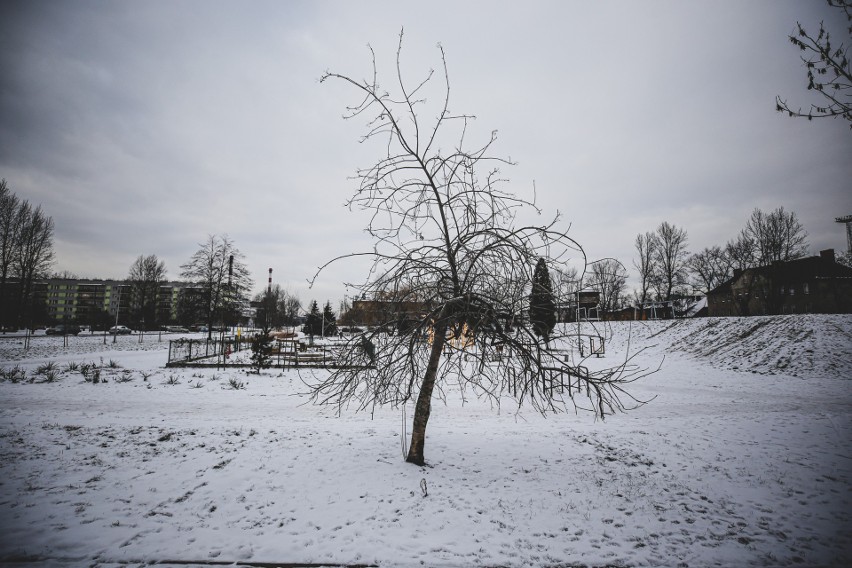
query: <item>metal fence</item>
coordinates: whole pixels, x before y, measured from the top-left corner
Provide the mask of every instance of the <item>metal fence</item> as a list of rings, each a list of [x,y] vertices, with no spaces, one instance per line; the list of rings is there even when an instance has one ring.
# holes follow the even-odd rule
[[[209,339],[198,339],[184,338],[170,341],[168,358],[166,366],[184,366],[206,364],[212,365],[219,364],[227,364],[227,359],[233,354],[250,347],[250,342],[238,337],[220,337]]]
[[[220,366],[237,367],[247,367],[252,365],[245,356],[236,356],[240,351],[251,350],[251,340],[243,337],[226,337],[210,339],[191,339],[187,338],[170,341],[167,367],[185,366],[192,367]],[[339,353],[329,346],[311,346],[295,341],[286,340],[275,342],[269,357],[270,366],[280,368],[316,367],[327,368],[339,366]]]

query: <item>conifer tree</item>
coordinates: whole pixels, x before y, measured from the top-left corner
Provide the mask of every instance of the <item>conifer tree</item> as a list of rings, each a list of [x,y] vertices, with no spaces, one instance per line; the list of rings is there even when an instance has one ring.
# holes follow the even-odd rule
[[[529,307],[530,319],[534,332],[545,340],[545,344],[549,341],[550,335],[556,324],[556,310],[548,268],[544,259],[539,257],[533,276]]]
[[[336,316],[332,310],[330,302],[329,300],[325,305],[321,324],[323,329],[323,337],[331,336],[337,334],[336,320]]]
[[[313,338],[314,335],[320,335],[322,332],[322,316],[319,310],[317,302],[312,300],[310,311],[307,317],[302,331]]]
[[[260,374],[261,370],[271,367],[272,338],[269,336],[268,330],[264,329],[253,337],[251,341],[251,348],[252,352],[251,359],[251,365],[257,374]]]

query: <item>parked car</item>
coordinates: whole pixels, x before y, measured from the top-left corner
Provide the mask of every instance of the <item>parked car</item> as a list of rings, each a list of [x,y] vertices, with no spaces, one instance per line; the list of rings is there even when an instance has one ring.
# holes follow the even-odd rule
[[[109,329],[109,333],[115,335],[124,335],[131,334],[132,330],[127,327],[122,325],[117,325],[119,326],[114,326]]]
[[[162,330],[171,333],[186,333],[189,331],[187,328],[180,326],[176,326],[171,325],[167,326],[164,326]]]
[[[48,327],[45,331],[46,335],[78,335],[81,331],[79,326],[75,325],[65,324],[60,324],[52,327]]]

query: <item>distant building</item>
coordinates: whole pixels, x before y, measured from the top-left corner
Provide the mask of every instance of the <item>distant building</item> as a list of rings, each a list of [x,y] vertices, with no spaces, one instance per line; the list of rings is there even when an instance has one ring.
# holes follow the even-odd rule
[[[418,301],[368,300],[353,300],[351,309],[345,314],[341,314],[342,321],[347,325],[356,325],[371,326],[393,324],[408,319],[417,320],[430,310],[427,303]]]
[[[833,248],[819,252],[819,256],[776,262],[771,265],[735,271],[734,277],[707,294],[708,316],[739,316],[805,313],[852,313],[852,269],[836,262]]]
[[[33,282],[32,299],[33,307],[31,321],[24,323],[35,325],[48,325],[56,323],[73,323],[93,326],[93,329],[109,327],[115,323],[137,326],[139,322],[133,321],[133,302],[131,286],[127,281],[90,279],[60,278],[51,278]],[[180,317],[178,310],[182,298],[198,296],[199,292],[195,285],[184,282],[162,282],[158,290],[156,304],[156,323],[162,325],[179,322]],[[12,282],[1,301],[8,307],[12,308],[17,296],[17,282]]]

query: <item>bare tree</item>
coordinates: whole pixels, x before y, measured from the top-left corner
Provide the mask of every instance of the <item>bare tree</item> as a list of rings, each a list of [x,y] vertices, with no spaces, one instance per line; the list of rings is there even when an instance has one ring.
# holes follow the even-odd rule
[[[728,258],[733,270],[743,270],[753,267],[757,265],[757,259],[755,255],[756,247],[753,239],[743,232],[741,232],[736,239],[729,241],[725,247],[725,253]]]
[[[809,119],[827,117],[847,119],[852,129],[852,73],[848,56],[849,44],[832,45],[830,33],[821,21],[818,33],[813,36],[797,21],[797,31],[789,36],[789,41],[803,52],[801,59],[807,71],[807,90],[817,92],[823,99],[824,103],[820,105],[811,104],[808,111],[790,109],[787,101],[776,95],[776,110],[786,113],[792,117],[803,117]],[[829,5],[843,12],[846,20],[846,40],[852,42],[852,5],[846,0],[828,0]]]
[[[611,258],[606,258],[590,263],[591,273],[591,280],[588,285],[600,293],[600,307],[605,312],[611,312],[620,308],[623,300],[626,287],[627,275],[626,269],[618,260]]]
[[[731,261],[725,250],[718,246],[712,246],[692,255],[688,261],[688,266],[693,278],[693,285],[705,294],[731,278]]]
[[[599,372],[568,366],[548,351],[525,317],[533,269],[540,256],[556,267],[569,253],[583,255],[579,246],[557,227],[558,215],[549,223],[533,227],[517,222],[523,209],[537,210],[533,203],[500,189],[499,167],[510,162],[489,155],[495,133],[483,145],[468,150],[467,129],[472,116],[449,112],[449,79],[443,49],[439,46],[442,63],[437,107],[428,107],[430,89],[436,88],[434,72],[411,84],[404,79],[400,60],[402,33],[396,57],[396,93],[390,94],[378,86],[374,53],[372,79],[358,81],[341,74],[326,72],[321,81],[339,80],[358,91],[361,101],[348,109],[345,118],[365,117],[369,126],[363,141],[381,141],[383,156],[375,165],[358,171],[360,186],[348,205],[372,213],[367,229],[375,242],[373,251],[339,257],[368,256],[373,264],[365,283],[354,287],[365,296],[408,305],[414,318],[404,333],[386,334],[381,325],[341,346],[340,366],[313,386],[313,398],[317,403],[365,409],[387,404],[400,406],[416,399],[407,462],[423,465],[427,424],[434,395],[444,396],[449,388],[491,398],[498,405],[505,392],[543,412],[585,408],[600,416],[626,408],[624,385],[642,374],[625,366]],[[556,331],[550,342],[566,339]],[[588,396],[586,405],[578,398]]]
[[[556,302],[557,318],[557,322],[563,322],[572,321],[574,306],[572,302],[580,288],[581,282],[580,273],[576,266],[563,264],[554,266],[551,274],[554,299]]]
[[[292,325],[299,312],[300,306],[299,300],[279,284],[275,284],[271,288],[255,295],[254,301],[259,304],[256,321],[257,325],[265,326],[271,329],[281,327],[285,325]]]
[[[53,241],[54,224],[52,218],[43,212],[40,205],[33,208],[25,199],[20,205],[16,222],[19,233],[16,252],[13,260],[15,276],[20,280],[19,299],[19,305],[23,311],[22,315],[26,319],[30,318],[33,305],[33,284],[36,279],[47,275],[54,260]]]
[[[288,292],[283,300],[280,311],[283,315],[283,321],[285,325],[293,326],[297,324],[302,307],[301,306],[301,302],[297,295],[292,294]]]
[[[638,256],[633,263],[639,274],[640,289],[637,295],[637,299],[640,305],[643,309],[648,299],[649,293],[653,286],[657,241],[653,232],[646,232],[646,233],[637,235],[635,242],[636,251]]]
[[[752,244],[757,265],[764,266],[776,261],[787,261],[802,257],[807,255],[809,247],[807,240],[807,234],[794,212],[788,212],[780,207],[768,214],[756,208],[747,222],[743,232],[742,240]]]
[[[165,262],[158,259],[154,254],[146,256],[140,255],[130,266],[127,280],[130,286],[131,296],[130,303],[135,321],[139,325],[143,325],[149,328],[156,328],[158,315],[157,308],[159,297],[160,287],[166,278]]]
[[[688,256],[686,246],[688,238],[685,230],[663,221],[657,229],[655,236],[654,260],[655,270],[659,274],[660,288],[660,294],[664,300],[671,300],[673,291],[686,281],[686,263]]]
[[[9,323],[7,306],[11,304],[11,298],[7,296],[7,282],[13,271],[13,264],[18,248],[20,237],[19,220],[18,211],[20,204],[18,197],[9,189],[7,182],[4,178],[0,183],[0,327],[4,327]]]
[[[227,235],[220,236],[209,235],[206,241],[199,244],[199,249],[192,257],[189,262],[181,266],[183,277],[197,284],[202,290],[201,297],[208,330],[208,337],[212,336],[213,324],[225,325],[233,314],[237,306],[251,287],[252,283],[248,270],[244,263],[244,257]]]

